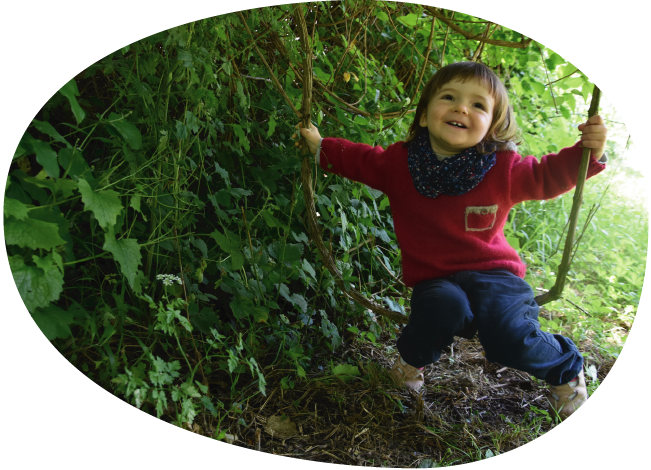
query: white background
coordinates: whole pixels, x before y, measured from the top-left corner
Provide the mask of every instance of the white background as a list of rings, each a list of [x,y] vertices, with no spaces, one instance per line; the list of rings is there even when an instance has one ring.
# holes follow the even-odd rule
[[[3,249],[0,265],[4,282],[0,346],[3,360],[1,396],[3,405],[0,461],[7,468],[135,468],[141,466],[165,468],[188,466],[206,468],[273,466],[292,468],[322,468],[326,465],[250,451],[191,434],[136,410],[95,385],[63,359],[39,331],[20,299],[12,279]],[[2,14],[1,133],[1,152],[6,173],[19,139],[38,110],[63,84],[91,64],[118,48],[154,33],[184,23],[231,11],[281,3],[264,1],[223,2],[219,1],[117,0],[110,1],[33,1],[4,3]],[[644,149],[649,103],[647,30],[649,8],[636,0],[622,0],[617,2],[560,0],[532,2],[504,0],[444,0],[422,2],[469,13],[498,23],[539,41],[576,65],[601,88],[618,111],[640,149]],[[647,438],[650,419],[648,357],[645,338],[649,333],[648,298],[644,295],[632,332],[621,355],[604,384],[574,417],[534,442],[513,451],[485,461],[471,464],[472,468],[528,469],[571,468],[640,468],[635,462],[648,460]]]

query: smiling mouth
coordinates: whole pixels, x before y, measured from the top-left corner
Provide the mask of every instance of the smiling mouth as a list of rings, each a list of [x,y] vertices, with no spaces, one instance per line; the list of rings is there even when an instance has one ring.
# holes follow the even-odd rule
[[[458,122],[454,121],[449,121],[451,122],[447,122],[447,124],[452,126],[455,127],[465,129],[466,127],[466,126]]]

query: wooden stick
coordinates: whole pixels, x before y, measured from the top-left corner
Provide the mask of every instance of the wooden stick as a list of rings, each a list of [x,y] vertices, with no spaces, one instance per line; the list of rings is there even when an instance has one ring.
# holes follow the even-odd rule
[[[343,277],[329,251],[325,246],[315,210],[311,168],[307,144],[303,138],[301,148],[305,157],[302,160],[301,177],[308,222],[308,230],[311,239],[314,243],[324,264],[334,278],[336,283],[342,292],[349,298],[375,313],[389,318],[400,323],[408,323],[408,317],[400,313],[385,308],[364,296],[351,287],[346,288]],[[307,128],[310,126],[312,87],[312,49],[303,13],[301,4],[296,4],[294,11],[294,18],[298,26],[303,52],[305,56],[303,68],[303,100],[301,109],[302,117],[302,126]]]
[[[577,184],[574,194],[573,203],[570,215],[568,232],[566,237],[562,259],[558,269],[557,277],[554,286],[547,292],[534,298],[537,304],[541,306],[549,302],[560,298],[564,287],[572,256],[573,246],[579,211],[582,203],[584,186],[587,175],[587,171],[589,164],[591,149],[584,148],[578,174]],[[600,99],[600,89],[595,85],[593,91],[591,103],[588,114],[588,119],[597,113]]]

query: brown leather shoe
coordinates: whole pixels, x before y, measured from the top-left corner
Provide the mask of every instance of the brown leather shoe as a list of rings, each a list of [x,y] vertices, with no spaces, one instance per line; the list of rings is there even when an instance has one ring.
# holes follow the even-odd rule
[[[588,394],[583,369],[578,376],[567,384],[555,386],[549,384],[550,392],[548,398],[553,409],[557,412],[561,419],[566,419],[588,399]]]
[[[399,356],[391,369],[390,374],[396,383],[403,385],[412,390],[418,392],[424,384],[424,367],[420,368],[416,368],[408,364]]]

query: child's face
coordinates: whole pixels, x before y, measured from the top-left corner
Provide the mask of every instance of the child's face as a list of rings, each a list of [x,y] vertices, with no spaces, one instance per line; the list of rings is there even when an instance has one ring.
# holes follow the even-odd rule
[[[455,155],[468,148],[473,147],[485,137],[491,125],[495,103],[492,94],[481,82],[473,80],[464,83],[454,80],[444,85],[433,97],[428,104],[426,112],[420,117],[420,126],[428,128],[432,149],[439,155]]]

